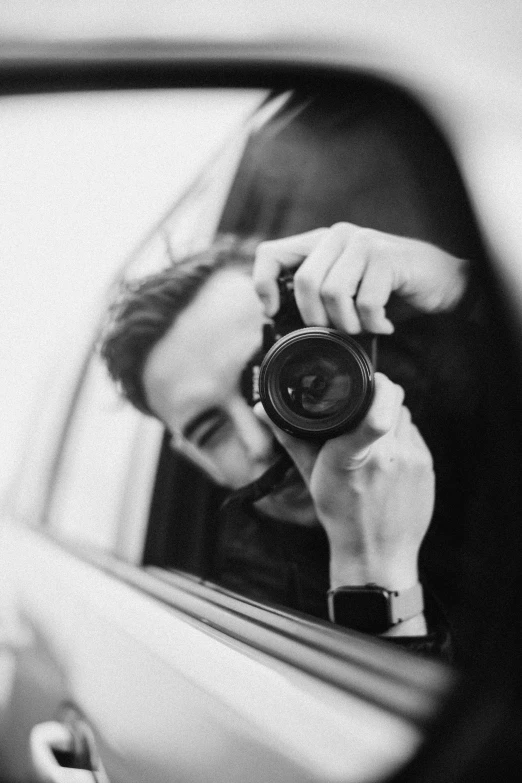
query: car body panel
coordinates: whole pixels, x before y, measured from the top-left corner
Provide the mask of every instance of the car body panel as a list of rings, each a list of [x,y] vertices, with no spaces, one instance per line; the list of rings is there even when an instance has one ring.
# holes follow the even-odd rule
[[[178,780],[222,780],[341,781],[374,779],[393,768],[419,746],[420,732],[410,723],[349,695],[220,634],[201,622],[195,622],[106,573],[72,556],[57,544],[19,526],[3,525],[1,547],[15,579],[24,650],[19,655],[2,744],[5,767],[15,780],[29,780],[30,768],[26,743],[32,725],[56,715],[63,704],[72,702],[79,707],[100,740],[99,750],[111,781],[168,781],[176,774]],[[32,679],[35,687],[27,692],[27,681]]]

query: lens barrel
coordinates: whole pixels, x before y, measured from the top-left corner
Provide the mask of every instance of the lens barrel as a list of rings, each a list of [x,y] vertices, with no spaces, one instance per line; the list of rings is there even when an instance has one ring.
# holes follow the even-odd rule
[[[277,341],[264,357],[259,374],[259,394],[268,415],[281,429],[297,437],[308,439],[327,440],[354,429],[363,418],[371,404],[374,388],[374,374],[370,359],[358,342],[342,332],[324,327],[306,327],[289,333]]]

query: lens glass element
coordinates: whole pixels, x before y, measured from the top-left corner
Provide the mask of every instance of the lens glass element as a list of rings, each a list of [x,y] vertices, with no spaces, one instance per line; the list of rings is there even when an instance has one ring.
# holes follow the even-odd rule
[[[351,372],[354,368],[346,360],[346,356],[335,346],[323,345],[321,351],[304,350],[295,352],[282,368],[279,380],[282,396],[289,408],[299,415],[315,419],[322,419],[337,414],[347,404],[352,386]]]

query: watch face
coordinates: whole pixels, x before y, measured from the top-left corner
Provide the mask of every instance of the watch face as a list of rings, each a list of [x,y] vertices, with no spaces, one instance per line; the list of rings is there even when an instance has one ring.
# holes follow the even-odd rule
[[[389,629],[392,625],[389,610],[389,596],[385,591],[359,589],[351,591],[340,591],[333,594],[333,614],[335,623],[345,627],[364,632],[376,634],[381,633]]]

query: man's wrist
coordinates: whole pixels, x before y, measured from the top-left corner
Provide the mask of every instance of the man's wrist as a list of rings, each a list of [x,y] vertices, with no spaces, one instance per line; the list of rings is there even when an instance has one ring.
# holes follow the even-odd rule
[[[361,585],[373,583],[381,586],[389,590],[404,590],[417,583],[419,579],[417,564],[419,552],[415,551],[410,557],[402,556],[397,562],[393,563],[383,558],[377,558],[365,556],[354,558],[349,555],[345,556],[333,552],[330,562],[330,588],[333,589],[345,585]]]

